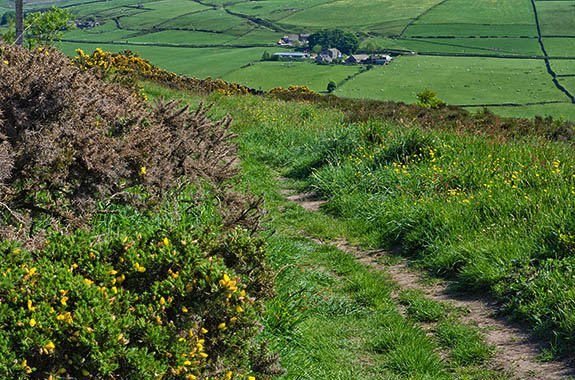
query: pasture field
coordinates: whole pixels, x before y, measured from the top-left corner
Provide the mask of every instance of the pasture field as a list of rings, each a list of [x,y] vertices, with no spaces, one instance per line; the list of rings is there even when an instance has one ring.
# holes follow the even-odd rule
[[[422,16],[407,30],[406,35],[450,35],[471,36],[475,35],[494,36],[520,36],[524,35],[531,36],[537,35],[534,16],[530,0],[506,0],[502,1],[482,0],[477,1],[455,0],[449,0],[439,5]]]
[[[546,49],[549,56],[554,57],[575,57],[575,38],[543,38],[544,44]],[[575,62],[575,61],[571,60],[573,61],[569,61],[573,67]]]
[[[307,86],[314,91],[321,92],[325,91],[329,82],[333,80],[338,83],[359,72],[359,66],[333,65],[318,65],[308,62],[259,62],[255,64],[233,72],[223,77],[226,81],[243,84],[249,87],[264,90],[268,90],[274,87],[289,87],[290,85]]]
[[[226,43],[228,45],[244,45],[261,44],[272,45],[280,39],[283,35],[282,33],[278,33],[270,30],[262,28],[260,29],[258,28],[238,37],[233,38]]]
[[[66,33],[66,38],[72,40],[87,41],[91,41],[106,42],[113,41],[124,38],[130,35],[134,34],[134,32],[122,29],[118,29],[113,21],[109,21],[97,27],[92,28],[88,31],[78,30],[74,30]]]
[[[397,34],[413,19],[430,7],[439,2],[438,0],[413,0],[391,1],[353,0],[339,0],[304,10],[281,20],[281,25],[313,29],[340,27],[348,29],[351,24],[356,32],[362,31],[368,32],[374,27],[380,26],[386,35]]]
[[[567,77],[559,78],[559,82],[572,93],[575,93],[575,76],[571,77]]]
[[[237,81],[246,80],[246,85],[267,88],[296,80],[309,83],[323,90],[324,68],[309,70],[308,66],[299,65],[301,79],[295,73],[271,75],[273,66],[265,64],[241,68],[249,63],[256,62],[265,49],[271,54],[285,50],[275,44],[285,34],[310,33],[323,28],[342,28],[356,33],[361,41],[360,47],[382,52],[390,50],[443,55],[409,61],[402,56],[393,65],[360,75],[338,89],[337,95],[414,102],[416,93],[428,88],[438,92],[448,103],[465,104],[521,104],[560,101],[570,101],[575,98],[572,87],[566,85],[567,95],[552,82],[552,75],[575,75],[575,49],[575,17],[575,0],[541,0],[477,0],[289,0],[215,0],[210,2],[186,0],[120,0],[91,2],[67,0],[55,3],[64,6],[79,17],[95,17],[102,25],[96,28],[72,31],[66,34],[65,51],[73,51],[70,40],[87,42],[82,47],[114,42],[100,47],[116,50],[131,48],[158,65],[179,73],[194,76],[223,76],[228,74]],[[545,113],[572,108],[551,104],[526,108],[496,108],[508,114],[531,116],[535,110],[546,109]],[[453,55],[479,55],[487,57],[460,65],[454,64]],[[26,3],[30,9],[45,8],[52,3],[42,0],[32,0]],[[569,58],[565,60],[550,59],[552,73],[544,70],[545,50],[550,57]],[[313,71],[320,73],[316,83],[307,77]],[[538,42],[537,13],[544,49]],[[11,0],[0,0],[0,7],[11,7]],[[515,61],[492,58],[498,56],[515,56]],[[335,69],[331,72],[347,72],[346,69]],[[486,72],[477,62],[490,69]]]
[[[208,10],[209,8],[191,0],[187,1],[177,0],[161,0],[146,4],[146,10],[138,12],[138,13],[130,17],[126,17],[122,22],[123,27],[142,29],[154,26],[161,26],[166,23],[175,18],[184,17],[183,15],[191,14],[202,11]]]
[[[107,51],[116,52],[127,49],[131,50],[148,59],[153,63],[167,70],[201,78],[208,77],[218,78],[223,76],[227,73],[249,63],[259,60],[266,48],[248,48],[244,49],[230,48],[183,48],[148,46],[139,45],[113,44],[68,43],[63,42],[61,48],[64,53],[74,57],[76,48],[80,48],[87,52],[92,52],[97,46]]]
[[[152,33],[148,33],[136,36],[135,37],[132,31],[131,36],[125,39],[131,42],[136,42],[170,44],[210,45],[222,45],[234,37],[226,34],[220,34],[205,32],[197,32],[173,30],[171,31],[164,31]]]
[[[570,103],[560,103],[556,104],[532,105],[516,107],[512,106],[486,107],[492,112],[498,115],[506,117],[531,118],[537,116],[546,117],[550,116],[554,118],[563,118],[569,120],[575,120],[575,105]],[[467,110],[471,112],[478,112],[482,110],[482,108],[474,107],[468,107]]]
[[[555,59],[557,60],[550,60],[550,64],[553,70],[559,75],[570,75],[575,74],[575,61],[573,60],[559,60]]]
[[[551,35],[566,36],[575,36],[575,30],[573,26],[575,25],[575,1],[537,1],[536,5],[541,24],[542,34],[545,36]]]
[[[211,9],[204,12],[188,14],[182,16],[162,23],[161,26],[167,28],[190,28],[200,30],[207,30],[220,32],[228,30],[235,26],[245,23],[245,20],[227,13],[221,9],[217,9],[215,10]]]
[[[449,104],[458,105],[494,104],[499,103],[516,103],[520,104],[545,101],[568,101],[566,97],[552,85],[551,79],[546,70],[543,60],[527,60],[454,57],[406,56],[393,61],[389,66],[375,68],[356,77],[336,90],[335,94],[344,97],[385,100],[396,100],[411,103],[416,102],[416,94],[428,88],[438,92],[438,96]]]
[[[373,44],[383,49],[396,49],[421,52],[431,52],[492,55],[510,55],[533,56],[542,56],[542,52],[537,39],[533,38],[445,38],[438,39],[434,38],[403,38],[399,39],[383,38],[371,38],[364,40],[361,47],[366,47]]]
[[[323,4],[332,2],[332,0],[295,0],[287,2],[284,0],[262,0],[264,1],[251,2],[253,1],[246,2],[242,1],[228,7],[229,10],[235,13],[263,18],[272,21],[278,21],[282,19],[307,10],[314,7],[319,6]]]

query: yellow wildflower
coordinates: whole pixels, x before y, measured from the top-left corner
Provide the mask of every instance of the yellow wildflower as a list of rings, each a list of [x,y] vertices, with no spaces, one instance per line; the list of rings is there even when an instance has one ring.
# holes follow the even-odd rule
[[[54,343],[51,341],[47,343],[44,347],[44,348],[48,353],[49,351],[49,353],[54,351],[55,347]]]
[[[225,378],[226,380],[230,380],[232,377],[232,371],[230,371],[226,374]]]
[[[140,175],[145,175],[146,173],[146,167],[142,166],[144,167],[141,167],[140,171]]]
[[[34,327],[37,323],[35,319],[33,318],[31,319],[30,319],[29,323],[30,327]]]

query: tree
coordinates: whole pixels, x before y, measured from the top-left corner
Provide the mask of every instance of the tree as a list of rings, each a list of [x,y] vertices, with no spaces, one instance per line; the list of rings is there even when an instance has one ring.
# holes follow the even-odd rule
[[[319,44],[324,49],[330,48],[334,47],[347,54],[353,54],[359,46],[359,40],[353,33],[344,31],[339,29],[327,30],[328,28],[312,34],[308,37],[308,45],[314,47]]]
[[[30,13],[25,17],[26,37],[29,47],[52,45],[56,40],[60,40],[64,35],[63,31],[68,30],[74,27],[68,24],[72,17],[71,13],[67,10],[57,8],[53,6],[50,11]]]
[[[337,84],[333,81],[330,81],[327,86],[327,90],[329,93],[333,92],[337,88]]]
[[[24,28],[23,27],[23,21],[24,17],[23,10],[23,0],[15,0],[15,43],[18,45],[22,45],[23,39]]]
[[[267,50],[262,54],[261,61],[269,61],[270,59],[270,55],[268,51]]]
[[[422,92],[417,94],[418,101],[417,105],[429,108],[439,108],[445,105],[445,102],[437,97],[437,93],[428,89]]]
[[[15,12],[13,11],[8,11],[3,14],[1,19],[0,20],[0,25],[7,25],[11,23],[9,22],[14,22],[15,18]]]

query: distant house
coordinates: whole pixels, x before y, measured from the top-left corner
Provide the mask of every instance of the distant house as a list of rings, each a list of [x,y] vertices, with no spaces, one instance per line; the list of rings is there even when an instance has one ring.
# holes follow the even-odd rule
[[[368,60],[369,60],[370,56],[366,54],[355,54],[357,55],[352,55],[348,57],[348,59],[344,62],[351,64],[358,64],[363,63]]]
[[[280,58],[293,59],[306,59],[310,57],[308,53],[291,53],[277,52],[272,55]]]
[[[295,44],[307,44],[308,42],[308,38],[311,34],[299,34],[297,35],[285,35],[278,41],[278,45],[285,46],[292,46]]]
[[[341,58],[342,54],[339,50],[335,48],[331,48],[320,52],[315,59],[316,59],[316,62],[321,63],[330,63],[337,59]]]

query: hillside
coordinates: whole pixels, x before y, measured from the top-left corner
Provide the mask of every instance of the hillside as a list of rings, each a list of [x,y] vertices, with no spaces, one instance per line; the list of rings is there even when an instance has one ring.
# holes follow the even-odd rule
[[[575,250],[575,169],[571,163],[575,130],[573,123],[543,119],[505,119],[486,112],[474,115],[456,107],[358,101],[320,95],[305,88],[277,88],[265,94],[224,82],[180,77],[134,56],[120,56],[98,51],[71,61],[54,49],[25,50],[4,45],[0,47],[0,176],[2,183],[0,266],[0,353],[2,378],[114,378],[232,380],[312,378],[339,379],[516,379],[559,380],[575,374],[568,360],[574,352],[573,257]]]
[[[240,0],[212,1],[170,0],[153,1],[143,0],[85,1],[56,1],[59,6],[67,8],[80,18],[91,17],[101,25],[68,33],[62,45],[62,50],[71,55],[78,46],[88,52],[98,47],[113,51],[130,49],[166,69],[191,76],[221,78],[264,90],[277,86],[306,85],[316,91],[324,91],[330,80],[339,84],[336,94],[347,97],[415,102],[415,95],[428,87],[450,104],[464,106],[473,111],[486,106],[498,114],[512,116],[552,115],[575,119],[573,68],[575,53],[573,25],[575,21],[575,1],[511,0],[496,3],[486,0],[470,3],[462,0],[392,1],[374,0],[250,1]],[[357,67],[318,66],[314,64],[258,62],[264,51],[273,52],[287,51],[275,43],[283,36],[333,27],[354,31],[362,40],[361,49],[402,54],[414,52],[418,55],[403,55],[389,66],[360,72]],[[51,2],[29,1],[27,6],[29,10],[46,8]],[[10,8],[10,0],[2,0],[0,11]]]

